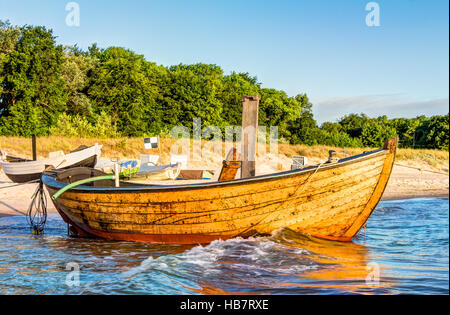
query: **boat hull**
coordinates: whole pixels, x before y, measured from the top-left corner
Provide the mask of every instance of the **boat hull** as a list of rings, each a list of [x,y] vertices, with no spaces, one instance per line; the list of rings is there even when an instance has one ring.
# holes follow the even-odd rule
[[[8,178],[15,183],[25,183],[39,179],[44,171],[49,165],[61,169],[65,169],[77,167],[94,167],[101,153],[101,146],[96,145],[89,148],[53,159],[47,159],[35,161],[27,160],[22,160],[18,158],[15,158],[10,161],[0,162],[1,167]],[[15,162],[16,159],[20,161]]]
[[[106,187],[80,187],[66,192],[53,203],[65,221],[74,226],[81,236],[92,236],[114,240],[139,241],[158,243],[170,243],[187,244],[208,243],[214,240],[270,234],[276,230],[283,228],[325,239],[340,241],[351,241],[372,213],[382,196],[390,175],[395,158],[396,139],[388,141],[383,150],[378,150],[340,161],[334,164],[326,164],[305,169],[220,183],[168,186],[126,186],[118,188]],[[44,174],[43,180],[51,196],[65,185],[58,182],[50,175]]]
[[[62,218],[76,230],[76,234],[78,237],[91,238],[98,238],[119,241],[141,242],[159,244],[178,244],[182,245],[203,244],[207,244],[217,240],[226,240],[232,238],[232,236],[226,235],[207,235],[195,234],[187,236],[180,234],[148,234],[128,232],[113,232],[105,231],[93,228],[86,224],[79,222],[74,222],[65,215],[63,211],[58,211]]]
[[[40,173],[24,174],[13,174],[5,173],[6,175],[12,182],[17,183],[26,183],[32,181],[38,180],[42,176],[42,172],[38,172]],[[72,165],[65,167],[64,169],[79,167],[93,167],[96,165],[97,161],[97,157],[96,155],[88,158],[82,161],[76,163]]]

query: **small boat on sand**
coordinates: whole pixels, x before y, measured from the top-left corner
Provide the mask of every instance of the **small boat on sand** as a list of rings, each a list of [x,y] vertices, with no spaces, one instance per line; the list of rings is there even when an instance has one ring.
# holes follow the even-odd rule
[[[398,138],[386,141],[384,148],[341,159],[331,159],[326,163],[290,171],[247,178],[212,182],[173,185],[149,185],[121,182],[119,188],[113,179],[82,185],[66,191],[53,201],[62,218],[76,230],[80,237],[96,237],[113,240],[137,241],[159,243],[196,244],[239,237],[269,234],[284,227],[303,234],[336,241],[351,241],[365,223],[381,199],[393,168]],[[45,172],[41,179],[52,197],[71,182],[74,170]],[[86,179],[97,176],[96,171],[84,170],[76,179]]]
[[[52,153],[49,158],[35,161],[6,155],[0,162],[1,168],[10,180],[16,183],[25,183],[39,179],[46,168],[50,166],[56,169],[63,169],[75,167],[94,167],[101,154],[101,145],[96,144],[90,147],[85,146],[81,146],[75,150],[67,154],[60,152]]]

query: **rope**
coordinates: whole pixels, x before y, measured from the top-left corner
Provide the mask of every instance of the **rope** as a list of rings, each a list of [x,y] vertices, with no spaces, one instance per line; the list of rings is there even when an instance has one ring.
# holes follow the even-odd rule
[[[279,210],[272,212],[271,212],[265,216],[265,217],[255,224],[250,226],[250,227],[243,231],[237,234],[235,237],[241,236],[242,235],[250,229],[254,227],[259,225],[273,214],[278,213],[278,216],[273,220],[275,220],[279,217],[282,212],[290,208],[293,202],[298,199],[299,194],[304,191],[305,187],[309,184],[312,178],[319,170],[325,163],[320,163],[317,167],[315,171],[309,176],[305,183],[301,185],[297,185],[296,190],[293,194],[295,197],[290,200],[288,205],[285,207]]]
[[[39,179],[35,179],[37,180],[33,180],[28,182],[17,184],[12,185],[8,186],[0,187],[0,190],[14,187],[30,184],[39,182],[41,180]]]
[[[32,197],[32,201],[28,209],[27,216],[27,220],[35,235],[40,235],[44,230],[45,225],[47,220],[47,201],[44,189],[43,183],[41,180],[35,192]]]
[[[450,174],[442,172],[441,172],[430,170],[428,170],[416,167],[409,166],[401,164],[395,163],[395,165],[403,167],[417,170],[422,171],[433,173],[444,175],[448,176]]]

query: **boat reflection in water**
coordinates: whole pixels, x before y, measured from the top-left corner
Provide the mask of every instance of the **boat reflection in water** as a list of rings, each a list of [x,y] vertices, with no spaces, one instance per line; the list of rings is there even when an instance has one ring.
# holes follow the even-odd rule
[[[357,293],[363,293],[366,291],[373,293],[374,290],[380,290],[380,293],[388,293],[388,290],[394,283],[384,281],[383,274],[385,274],[383,267],[371,260],[370,251],[366,246],[350,242],[346,243],[322,240],[317,238],[302,235],[286,230],[282,233],[288,236],[286,245],[302,248],[310,252],[311,259],[320,264],[325,265],[332,268],[321,268],[307,272],[300,276],[307,278],[315,283],[307,283],[307,287],[313,286],[319,288],[335,289],[340,292]]]
[[[341,293],[360,294],[377,292],[383,294],[389,294],[389,289],[393,284],[390,280],[385,282],[382,276],[384,272],[383,267],[371,262],[369,249],[363,245],[324,240],[300,234],[287,229],[275,232],[271,237],[248,240],[239,240],[234,243],[236,252],[220,261],[218,267],[220,271],[216,277],[197,284],[201,288],[185,287],[188,289],[199,294],[269,294]],[[268,251],[271,245],[278,249],[277,254],[260,251],[260,259],[255,259],[251,250],[249,252],[250,259],[246,258],[246,249],[250,249],[252,241],[266,243]],[[236,273],[231,291],[223,289],[223,280],[229,278],[230,271]],[[249,288],[251,290],[240,290],[236,292],[233,287]],[[238,269],[247,269],[247,275]],[[243,261],[252,261],[247,265],[243,264]],[[251,270],[253,264],[260,267]],[[267,255],[271,257],[266,261]]]

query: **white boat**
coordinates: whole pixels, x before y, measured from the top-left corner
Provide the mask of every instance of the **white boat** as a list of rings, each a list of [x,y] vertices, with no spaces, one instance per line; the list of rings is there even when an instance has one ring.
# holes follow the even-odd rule
[[[16,183],[25,183],[39,179],[46,168],[50,166],[56,169],[62,169],[76,167],[94,167],[101,154],[102,145],[94,144],[96,145],[90,147],[82,146],[68,154],[64,154],[62,151],[50,154],[49,158],[35,161],[15,157],[11,157],[6,154],[0,162],[3,172],[7,175],[9,179]]]
[[[138,172],[131,175],[127,181],[131,182],[154,181],[175,180],[180,173],[181,169],[181,163],[176,163],[178,164],[174,164],[155,166],[145,166],[141,165]],[[127,172],[125,171],[122,173],[126,176]]]

